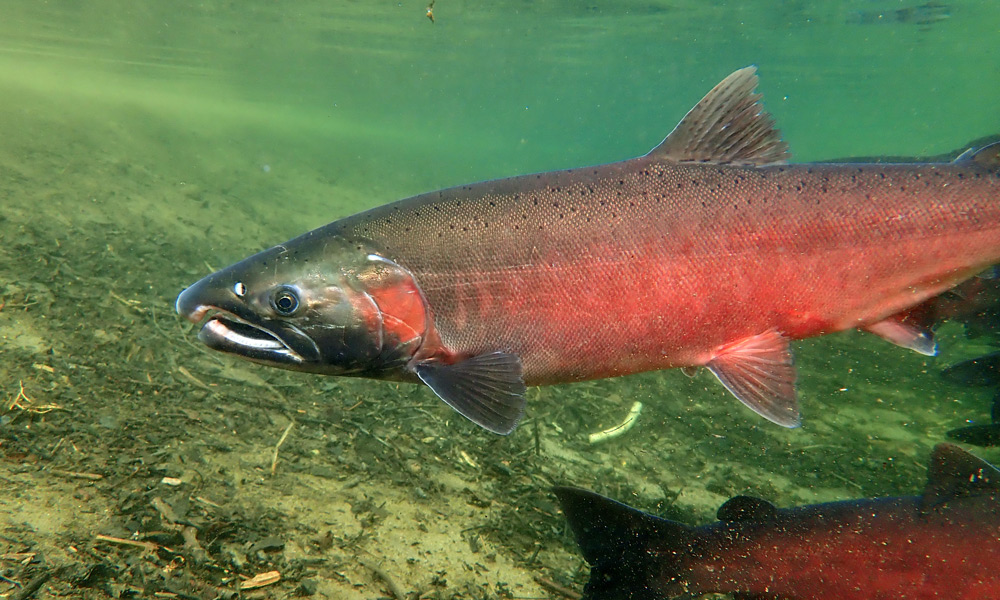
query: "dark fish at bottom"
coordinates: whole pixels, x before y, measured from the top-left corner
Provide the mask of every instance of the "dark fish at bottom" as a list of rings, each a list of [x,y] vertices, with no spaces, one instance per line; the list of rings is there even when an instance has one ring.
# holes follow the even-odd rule
[[[998,600],[1000,591],[1000,470],[952,444],[939,444],[933,451],[928,470],[928,481],[922,496],[864,499],[779,509],[763,500],[739,495],[725,503],[718,511],[719,522],[693,527],[649,515],[588,491],[563,487],[554,489],[592,573],[583,598],[594,600],[649,600],[691,597],[712,592],[731,593],[743,600]]]

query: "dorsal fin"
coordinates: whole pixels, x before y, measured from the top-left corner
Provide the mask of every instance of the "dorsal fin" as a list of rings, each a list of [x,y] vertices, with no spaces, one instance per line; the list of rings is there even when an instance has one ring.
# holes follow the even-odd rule
[[[941,443],[934,447],[928,469],[928,481],[923,494],[921,505],[923,510],[928,510],[954,499],[985,495],[1000,496],[1000,471],[988,463],[953,444]]]
[[[733,522],[740,521],[756,521],[760,522],[772,520],[776,517],[778,509],[771,503],[765,500],[749,496],[735,496],[724,503],[717,511],[717,518],[721,521]]]
[[[664,140],[647,155],[673,162],[696,162],[760,166],[787,162],[789,157],[787,144],[781,140],[780,131],[774,127],[774,118],[762,107],[760,94],[753,93],[759,80],[753,65],[734,72],[717,85],[699,102],[687,114]]]

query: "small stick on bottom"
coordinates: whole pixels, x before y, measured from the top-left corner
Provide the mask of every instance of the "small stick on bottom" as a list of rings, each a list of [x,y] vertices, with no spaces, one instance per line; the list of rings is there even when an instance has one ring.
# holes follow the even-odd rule
[[[383,581],[393,597],[397,600],[406,600],[406,596],[390,576],[382,569],[373,563],[363,559],[359,560],[360,564],[372,571],[377,577]]]
[[[32,579],[21,589],[16,593],[10,596],[10,600],[26,600],[34,595],[47,580],[52,576],[52,570],[44,570]]]
[[[282,435],[274,448],[271,466],[271,474],[273,477],[276,473],[276,468],[278,460],[278,453],[280,448],[285,441],[296,422],[292,420],[285,429]]]
[[[637,401],[632,406],[627,416],[621,423],[610,428],[599,432],[593,433],[589,435],[589,441],[592,445],[622,435],[635,425],[641,413],[642,407],[642,403]]]
[[[579,600],[583,597],[581,594],[540,575],[535,575],[533,579],[542,587],[552,592],[563,596],[572,600]]]

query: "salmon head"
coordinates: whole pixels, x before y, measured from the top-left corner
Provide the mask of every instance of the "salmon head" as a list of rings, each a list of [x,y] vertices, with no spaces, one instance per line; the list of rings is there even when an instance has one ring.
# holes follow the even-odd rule
[[[257,254],[205,277],[182,292],[176,300],[176,312],[194,322],[204,322],[198,338],[210,348],[270,366],[333,375],[353,375],[389,379],[409,379],[406,367],[425,339],[430,321],[426,302],[410,272],[396,263],[347,240],[309,234]]]

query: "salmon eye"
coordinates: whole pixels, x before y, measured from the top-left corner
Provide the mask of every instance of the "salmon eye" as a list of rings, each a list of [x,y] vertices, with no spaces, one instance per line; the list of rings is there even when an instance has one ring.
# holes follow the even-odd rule
[[[275,292],[271,300],[272,306],[277,313],[283,316],[290,316],[296,312],[300,304],[297,293],[293,289],[286,287],[282,287]]]

